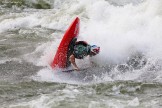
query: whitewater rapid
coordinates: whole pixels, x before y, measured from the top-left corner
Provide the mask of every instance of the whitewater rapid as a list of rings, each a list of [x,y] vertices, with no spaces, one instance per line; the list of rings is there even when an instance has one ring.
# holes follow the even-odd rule
[[[162,30],[162,1],[158,0],[77,0],[50,0],[46,1],[51,8],[49,9],[35,9],[33,3],[39,4],[39,0],[29,0],[19,7],[15,6],[7,7],[2,3],[0,1],[0,79],[0,102],[2,102],[4,107],[16,108],[20,107],[24,108],[41,108],[64,107],[68,107],[73,108],[77,107],[90,108],[104,108],[111,107],[115,108],[136,107],[161,107],[162,60]],[[91,44],[95,44],[101,47],[101,51],[100,54],[90,59],[96,63],[96,67],[91,67],[88,57],[84,60],[77,60],[77,64],[81,68],[89,67],[86,71],[79,72],[63,73],[59,70],[55,70],[51,69],[50,65],[56,52],[58,46],[62,38],[64,33],[71,23],[76,17],[80,17],[80,32],[78,40],[84,40]]]
[[[141,81],[141,76],[145,75],[150,69],[152,71],[158,68],[158,72],[157,76],[151,79],[152,80],[157,77],[161,76],[161,71],[159,68],[161,65],[161,51],[162,53],[161,44],[162,39],[161,32],[162,24],[161,9],[161,5],[162,5],[161,1],[157,1],[149,0],[141,2],[135,3],[134,2],[126,4],[123,3],[122,6],[118,6],[114,5],[109,2],[103,0],[97,1],[92,0],[88,1],[75,1],[70,5],[66,5],[63,10],[66,10],[66,14],[61,14],[61,17],[54,13],[54,17],[58,19],[59,22],[55,23],[54,24],[53,19],[51,24],[53,28],[65,31],[69,24],[68,20],[69,18],[71,22],[76,16],[80,17],[81,21],[80,28],[80,34],[78,40],[85,40],[91,44],[95,44],[101,46],[101,51],[99,55],[92,59],[100,66],[106,67],[110,65],[127,65],[127,62],[138,55],[143,57],[145,59],[144,62],[146,62],[145,66],[141,66],[142,68],[133,69],[132,73],[129,72],[123,75],[123,72],[120,76],[120,72],[117,72],[115,80],[131,80],[140,79]],[[51,46],[46,49],[44,54],[41,58],[53,58],[51,53],[55,54],[56,50],[52,50],[58,46],[59,42],[58,41],[57,45],[55,41]],[[112,70],[112,75],[118,71],[117,69]],[[143,79],[151,81],[150,80],[150,77]],[[52,59],[48,59],[48,63],[50,63]],[[62,37],[62,34],[57,37]],[[149,72],[149,74],[155,74],[150,72]],[[60,25],[57,27],[55,24]],[[81,62],[81,65],[85,64]],[[129,77],[133,75],[135,77]],[[58,12],[62,11],[62,9]]]

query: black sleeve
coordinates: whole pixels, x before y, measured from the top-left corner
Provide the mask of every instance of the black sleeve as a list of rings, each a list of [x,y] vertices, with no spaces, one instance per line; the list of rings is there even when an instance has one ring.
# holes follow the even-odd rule
[[[84,41],[78,41],[78,43],[77,41],[75,45],[80,45],[80,44],[86,47],[88,46],[88,43]]]

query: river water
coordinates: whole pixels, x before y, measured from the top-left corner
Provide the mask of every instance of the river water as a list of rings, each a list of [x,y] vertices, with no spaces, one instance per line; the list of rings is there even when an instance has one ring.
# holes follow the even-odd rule
[[[162,42],[162,0],[69,0],[17,0],[2,0],[0,3],[0,104],[0,108],[83,108],[162,108]],[[100,54],[92,58],[85,58],[85,60],[76,60],[80,68],[86,68],[88,69],[78,72],[65,73],[60,70],[53,70],[50,66],[60,41],[65,31],[71,23],[76,17],[80,17],[80,32],[78,40],[85,40],[89,43],[98,45],[102,48]],[[95,64],[93,67],[89,61],[92,60]]]

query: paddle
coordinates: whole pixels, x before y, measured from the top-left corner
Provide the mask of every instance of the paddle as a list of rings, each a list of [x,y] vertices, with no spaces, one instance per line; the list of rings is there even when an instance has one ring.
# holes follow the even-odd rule
[[[86,68],[82,69],[78,69],[80,70],[72,69],[61,71],[64,72],[69,72],[78,71],[82,71],[87,69],[89,68]]]

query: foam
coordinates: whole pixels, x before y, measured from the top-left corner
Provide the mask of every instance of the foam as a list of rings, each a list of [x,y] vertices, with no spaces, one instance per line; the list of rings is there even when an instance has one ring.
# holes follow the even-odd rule
[[[22,13],[25,15],[14,18],[10,17],[9,19],[1,19],[0,26],[0,33],[10,30],[13,30],[21,28],[33,28],[37,26],[59,30],[65,31],[68,27],[71,22],[76,16],[80,17],[81,21],[80,35],[78,40],[85,40],[89,43],[99,45],[101,48],[101,53],[92,59],[102,66],[105,65],[114,63],[115,64],[119,64],[124,63],[135,51],[140,52],[145,55],[149,59],[162,59],[161,54],[162,56],[162,50],[161,46],[162,38],[162,30],[161,32],[162,24],[162,1],[158,0],[146,0],[142,2],[139,0],[138,3],[128,0],[117,2],[122,4],[122,6],[111,4],[111,0],[105,1],[107,0],[83,0],[81,1],[75,0],[71,1],[62,1],[60,2],[56,1],[57,7],[53,9],[49,10],[39,11],[35,12],[35,14],[31,13]],[[37,54],[37,52],[44,52],[39,60],[39,58],[33,61],[35,64],[38,65],[46,66],[52,62],[53,55],[56,53],[57,47],[63,35],[58,33],[50,36],[56,37],[51,42],[43,44],[44,45],[39,46],[33,54]],[[138,75],[142,74],[140,73],[134,78],[132,79],[138,78]],[[126,76],[132,76],[127,74]],[[34,62],[35,61],[40,61],[38,62]],[[33,59],[31,56],[31,60]],[[136,5],[132,4],[135,3]]]
[[[161,30],[162,26],[161,5],[161,1],[148,0],[137,5],[129,4],[122,6],[115,6],[104,0],[92,0],[88,1],[84,0],[76,4],[73,3],[72,5],[77,5],[85,11],[80,11],[79,16],[80,14],[81,24],[80,35],[78,40],[85,40],[89,43],[98,45],[102,48],[100,54],[93,58],[95,62],[96,62],[102,66],[108,64],[116,63],[115,64],[125,63],[129,56],[137,51],[142,53],[148,58],[161,59],[161,55],[162,51],[161,47],[162,35],[161,37],[162,32]],[[111,80],[134,80],[141,76],[145,70],[136,70],[140,72],[135,71],[132,73],[116,74],[116,78],[112,79],[109,77],[105,77],[105,79]],[[51,55],[48,55],[49,52],[55,54],[56,50],[51,51],[51,48],[46,48],[49,49],[45,51],[43,58],[51,58]],[[69,8],[69,11],[65,11],[68,13],[74,13],[75,9],[69,6],[63,8]],[[67,22],[61,18],[58,22],[68,26]],[[58,46],[58,39],[54,40],[55,45],[51,44],[53,48]],[[66,15],[62,15],[67,19],[73,19]],[[135,77],[129,77],[133,75]],[[115,71],[111,73],[116,73]],[[59,36],[62,37],[62,34]],[[82,64],[79,65],[82,66]]]
[[[129,50],[133,47],[137,50],[144,52],[151,53],[155,51],[157,52],[155,53],[160,55],[161,50],[160,52],[159,46],[161,45],[160,43],[162,39],[161,32],[162,24],[161,26],[162,17],[160,17],[157,8],[159,8],[160,4],[161,3],[150,0],[149,0],[144,3],[137,5],[139,6],[134,6],[130,4],[123,7],[119,7],[113,6],[104,1],[101,1],[95,2],[91,5],[87,7],[88,14],[90,18],[90,19],[86,25],[86,27],[81,34],[83,38],[91,43],[97,44],[101,46],[101,51],[100,58],[104,57],[104,61],[106,58],[108,63],[111,59],[111,62],[117,62],[121,61],[126,58],[129,54]],[[151,48],[152,52],[147,52],[150,51]],[[156,51],[158,50],[159,52]]]

